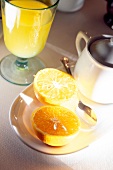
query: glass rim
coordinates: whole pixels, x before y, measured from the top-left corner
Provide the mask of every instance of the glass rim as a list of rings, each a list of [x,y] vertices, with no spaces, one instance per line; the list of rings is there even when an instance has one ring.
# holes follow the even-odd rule
[[[52,5],[46,7],[48,8],[27,8],[16,5],[15,5],[9,2],[11,1],[8,0],[2,0],[13,6],[24,10],[40,10],[38,11],[47,10],[53,8],[59,4],[57,3],[61,0],[56,0],[56,2]],[[39,2],[41,2],[40,0]],[[31,1],[32,1],[33,0],[31,0]],[[35,2],[36,2],[36,1],[35,0]]]

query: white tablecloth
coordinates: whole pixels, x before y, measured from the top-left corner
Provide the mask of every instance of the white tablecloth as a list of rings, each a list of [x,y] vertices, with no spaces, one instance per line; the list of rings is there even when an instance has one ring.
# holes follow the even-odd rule
[[[15,134],[10,125],[9,120],[9,110],[12,103],[15,98],[25,87],[23,86],[14,85],[10,83],[5,80],[0,76],[0,170],[38,170],[36,169],[43,170],[100,170],[98,169],[107,170],[113,170],[113,129],[111,128],[108,133],[88,147],[78,152],[66,155],[49,155],[38,152],[33,150],[20,141],[18,137]],[[104,24],[103,17],[106,12],[106,1],[104,0],[94,1],[96,0],[86,0],[84,6],[81,10],[74,13],[65,13],[57,11],[55,19],[49,36],[47,44],[44,50],[39,56],[47,63],[47,67],[58,67],[61,65],[60,60],[61,56],[67,55],[70,59],[76,60],[77,53],[74,44],[75,39],[77,32],[81,30],[88,32],[91,36],[105,33],[106,34],[113,34],[113,31]],[[10,53],[6,48],[4,44],[3,37],[0,40],[0,60],[6,55]]]

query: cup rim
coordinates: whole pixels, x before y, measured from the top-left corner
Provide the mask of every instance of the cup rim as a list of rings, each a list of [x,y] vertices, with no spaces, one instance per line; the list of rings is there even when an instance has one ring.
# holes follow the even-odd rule
[[[38,11],[47,10],[53,8],[57,6],[60,0],[56,0],[56,2],[52,5],[51,5],[46,8],[29,8],[21,7],[17,5],[15,5],[9,2],[11,1],[8,0],[1,0],[15,7],[26,10],[40,10]],[[39,2],[40,2],[40,1],[39,0]]]

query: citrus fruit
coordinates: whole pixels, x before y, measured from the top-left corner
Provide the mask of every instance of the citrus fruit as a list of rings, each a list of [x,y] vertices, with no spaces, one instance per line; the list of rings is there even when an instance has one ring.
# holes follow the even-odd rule
[[[39,139],[45,143],[52,146],[62,146],[67,144],[78,134],[80,126],[80,122],[79,119],[76,114],[68,109],[61,106],[60,106],[44,105],[46,106],[42,106],[35,110],[32,114],[32,124]]]
[[[63,102],[68,100],[69,99],[75,94],[76,90],[76,82],[74,78],[70,75],[64,72],[57,69],[51,68],[46,68],[41,70],[35,75],[34,79],[33,86],[36,97],[40,100],[39,101],[45,104],[58,105],[59,105]]]

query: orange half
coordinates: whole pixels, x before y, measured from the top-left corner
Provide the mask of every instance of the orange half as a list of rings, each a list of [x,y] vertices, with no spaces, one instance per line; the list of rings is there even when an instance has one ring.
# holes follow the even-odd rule
[[[79,119],[76,114],[68,109],[61,106],[53,106],[47,105],[49,106],[43,106],[35,110],[32,114],[32,124],[39,139],[43,142],[49,145],[54,146],[62,146],[67,144],[78,134],[80,127],[80,123]]]
[[[41,102],[45,104],[58,105],[59,105],[65,101],[66,101],[71,98],[71,97],[75,95],[76,89],[76,82],[74,78],[70,75],[64,72],[57,69],[51,68],[46,68],[41,70],[35,75],[35,76],[33,84],[34,91],[36,96],[39,100]]]

